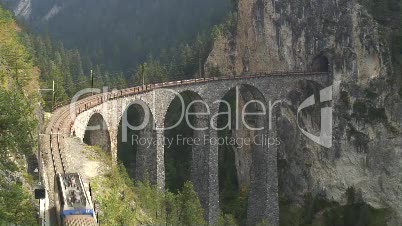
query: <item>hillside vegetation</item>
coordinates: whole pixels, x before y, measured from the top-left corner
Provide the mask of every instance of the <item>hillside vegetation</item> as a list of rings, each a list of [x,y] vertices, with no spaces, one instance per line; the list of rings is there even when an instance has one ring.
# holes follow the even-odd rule
[[[94,87],[99,88],[107,85],[110,89],[142,84],[143,76],[146,83],[187,78],[202,76],[204,63],[212,47],[213,40],[210,34],[214,25],[222,22],[227,14],[233,6],[231,0],[208,0],[204,1],[188,0],[159,1],[125,0],[112,1],[104,0],[97,1],[89,0],[84,2],[76,0],[68,1],[40,0],[31,2],[29,15],[16,15],[20,20],[29,27],[31,33],[23,38],[31,55],[34,56],[34,62],[40,69],[41,87],[50,88],[54,80],[56,91],[53,97],[51,92],[43,93],[45,110],[51,111],[52,106],[64,104],[78,91],[84,88],[91,87],[91,70],[93,71]],[[22,1],[1,0],[10,9],[15,10]],[[55,14],[50,17],[45,16],[53,9],[57,9]]]
[[[99,207],[99,220],[102,225],[169,225],[174,226],[197,225],[201,226],[206,224],[204,217],[204,212],[199,201],[192,184],[188,182],[186,182],[182,191],[175,194],[169,192],[165,192],[147,182],[134,182],[129,176],[125,168],[122,164],[118,165],[112,162],[109,155],[98,147],[90,147],[87,152],[96,156],[96,160],[102,162],[103,174],[96,177],[91,183],[96,205]]]
[[[171,0],[167,1],[121,0],[112,1],[108,0],[75,0],[65,1],[41,0],[32,2],[32,12],[27,22],[33,29],[42,33],[49,33],[53,38],[63,41],[68,48],[77,48],[84,54],[89,56],[93,62],[105,65],[107,69],[112,70],[124,71],[137,68],[135,66],[145,60],[148,55],[158,56],[163,51],[170,52],[170,48],[176,48],[182,43],[187,43],[194,39],[200,31],[207,29],[220,22],[230,7],[230,0]],[[61,9],[51,17],[44,19],[48,12],[57,7]]]
[[[35,144],[35,130],[36,126],[33,106],[37,103],[38,99],[36,96],[38,85],[37,77],[38,73],[36,68],[33,66],[32,59],[22,42],[18,27],[15,23],[11,14],[0,7],[0,225],[36,225],[36,212],[31,189],[30,177],[27,173],[27,163],[26,159],[32,155]]]

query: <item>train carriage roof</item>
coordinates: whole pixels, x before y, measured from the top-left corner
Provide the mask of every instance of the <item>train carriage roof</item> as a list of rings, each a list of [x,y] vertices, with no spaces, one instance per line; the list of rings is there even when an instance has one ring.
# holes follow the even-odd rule
[[[61,188],[60,188],[62,192],[65,205],[64,210],[88,209],[92,208],[90,207],[90,201],[87,196],[85,190],[82,180],[79,174],[77,173],[67,173],[63,175],[59,175],[60,180],[61,184]]]
[[[89,216],[81,215],[77,215],[73,216],[67,216],[64,220],[64,222],[63,222],[65,226],[96,226],[98,225],[96,221],[93,217]]]

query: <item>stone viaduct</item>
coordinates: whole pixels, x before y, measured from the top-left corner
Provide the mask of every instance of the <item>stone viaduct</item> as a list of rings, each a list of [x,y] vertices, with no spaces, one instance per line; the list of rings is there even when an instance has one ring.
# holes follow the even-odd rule
[[[120,124],[128,107],[133,104],[142,104],[150,110],[152,120],[155,128],[141,135],[152,136],[158,141],[155,145],[140,153],[135,165],[142,172],[146,172],[151,181],[163,189],[165,185],[164,146],[164,136],[165,119],[169,106],[176,96],[174,92],[182,94],[187,93],[194,100],[202,100],[209,108],[209,115],[197,115],[195,124],[208,129],[194,132],[193,137],[203,137],[216,138],[219,134],[210,126],[217,124],[217,117],[212,116],[219,114],[219,102],[231,90],[237,87],[247,90],[248,98],[261,101],[267,109],[271,109],[270,102],[283,99],[300,81],[311,81],[323,87],[330,85],[331,79],[327,73],[308,73],[303,74],[292,74],[248,77],[246,78],[238,77],[230,79],[212,81],[201,83],[184,84],[155,90],[134,95],[109,100],[100,105],[82,112],[76,116],[73,122],[72,133],[83,140],[86,135],[87,143],[91,145],[99,145],[110,151],[113,158],[117,159],[118,132]],[[254,225],[265,218],[273,225],[279,225],[277,158],[276,148],[259,145],[253,148],[252,155],[252,163],[250,171],[250,184],[247,220],[249,225]],[[219,210],[218,154],[218,143],[205,143],[201,145],[193,145],[192,154],[191,179],[205,211],[205,216],[208,223],[212,224],[217,221]],[[269,112],[261,117],[255,116],[254,124],[265,127],[257,133],[275,135],[275,123],[269,124]],[[87,131],[87,126],[102,125],[101,130]],[[197,111],[206,112],[206,105],[198,104]],[[268,129],[270,125],[273,129]]]

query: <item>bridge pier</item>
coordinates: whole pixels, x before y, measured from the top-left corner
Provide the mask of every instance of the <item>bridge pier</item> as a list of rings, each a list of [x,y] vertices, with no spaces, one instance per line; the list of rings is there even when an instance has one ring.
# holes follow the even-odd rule
[[[219,189],[218,168],[219,170],[218,163],[218,144],[210,142],[209,151],[207,157],[208,162],[207,167],[208,165],[208,194],[207,198],[208,204],[206,212],[206,218],[209,225],[215,225],[218,220],[220,210],[219,203]],[[218,139],[218,134],[217,130],[211,129],[209,131],[209,139]],[[217,116],[212,122],[216,127],[217,123]]]
[[[117,162],[117,158],[118,144],[118,128],[113,127],[115,128],[109,128],[110,138],[110,152],[113,162]]]
[[[156,131],[156,137],[157,143],[156,152],[154,152],[154,154],[152,158],[156,161],[152,165],[154,166],[152,170],[151,182],[156,182],[157,186],[161,189],[165,190],[165,170],[164,157],[165,139],[164,130],[162,130],[163,126],[160,126]]]
[[[252,153],[252,161],[249,198],[248,202],[247,219],[247,225],[256,225],[266,221],[270,225],[275,226],[279,225],[278,187],[277,166],[277,154],[276,135],[275,130],[269,131],[267,118],[257,117],[256,122],[257,125],[264,124],[264,130],[255,131],[255,136],[254,145]]]
[[[196,143],[192,147],[192,157],[191,176],[191,180],[198,195],[202,206],[205,212],[204,213],[206,219],[209,225],[215,224],[217,220],[219,209],[219,198],[218,177],[217,173],[218,165],[217,161],[210,161],[215,159],[213,153],[216,152],[216,159],[217,157],[217,146],[212,145],[210,141],[212,139],[217,138],[217,133],[209,128],[209,118],[208,116],[196,115],[194,128],[208,128],[205,130],[195,130],[193,133],[193,138]]]
[[[138,139],[142,139],[142,142],[138,142],[137,147],[136,162],[135,166],[136,168],[135,173],[136,171],[135,179],[139,181],[144,181],[149,180],[149,182],[153,184],[157,184],[156,165],[157,161],[156,158],[157,148],[157,144],[154,142],[156,138],[155,132],[151,124],[139,132]],[[147,142],[143,142],[144,139]]]

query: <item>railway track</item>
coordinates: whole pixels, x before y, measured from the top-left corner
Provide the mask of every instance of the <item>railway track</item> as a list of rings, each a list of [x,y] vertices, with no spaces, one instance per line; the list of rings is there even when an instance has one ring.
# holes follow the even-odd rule
[[[51,125],[46,133],[49,134],[49,144],[50,156],[52,164],[53,172],[55,174],[59,173],[62,174],[67,173],[67,163],[65,155],[63,153],[64,145],[63,140],[65,136],[69,136],[69,131],[67,126],[71,120],[70,117],[70,107],[66,106],[59,109],[55,116],[52,120]],[[79,102],[76,106],[88,106],[88,103],[92,102],[96,97],[92,97]]]
[[[55,204],[54,195],[54,176],[59,173],[63,175],[68,172],[67,163],[65,152],[64,144],[63,140],[66,135],[69,136],[68,130],[67,130],[70,120],[70,111],[69,106],[64,106],[54,111],[54,116],[50,120],[47,127],[45,132],[48,135],[46,140],[45,146],[48,150],[41,154],[46,155],[47,162],[46,167],[48,175],[47,185],[48,189],[49,198],[50,204],[49,202],[50,225],[57,225]],[[75,105],[86,104],[94,99],[93,97],[83,100]]]
[[[52,158],[52,162],[54,171],[56,173],[64,174],[66,172],[65,167],[65,165],[63,157],[61,153],[60,143],[59,139],[60,139],[59,133],[53,133],[53,131],[50,135],[50,150]]]

